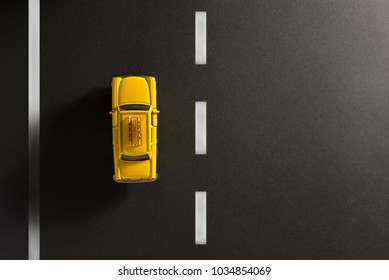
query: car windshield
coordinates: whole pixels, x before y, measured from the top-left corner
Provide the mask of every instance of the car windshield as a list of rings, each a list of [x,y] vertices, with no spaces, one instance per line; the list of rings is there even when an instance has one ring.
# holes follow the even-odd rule
[[[149,160],[150,158],[148,154],[143,155],[139,156],[130,156],[122,154],[121,156],[121,160],[126,161],[140,161]]]
[[[149,110],[150,106],[149,105],[137,104],[129,104],[125,105],[121,105],[120,107],[120,110],[145,110],[145,111]]]

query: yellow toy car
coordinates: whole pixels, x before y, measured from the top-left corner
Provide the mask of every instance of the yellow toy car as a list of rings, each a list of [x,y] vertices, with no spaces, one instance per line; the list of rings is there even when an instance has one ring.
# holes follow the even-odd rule
[[[114,77],[112,81],[112,120],[113,144],[114,168],[114,180],[119,183],[131,183],[155,181],[157,178],[156,166],[157,158],[157,113],[158,115],[156,96],[156,81],[154,77],[132,76]]]

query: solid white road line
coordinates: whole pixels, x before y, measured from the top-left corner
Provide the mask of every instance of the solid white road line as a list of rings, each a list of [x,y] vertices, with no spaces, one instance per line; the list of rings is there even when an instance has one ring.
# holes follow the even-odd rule
[[[198,245],[206,245],[207,243],[207,192],[203,191],[196,191],[195,194],[195,244]]]
[[[203,65],[207,64],[207,52],[206,48],[207,40],[207,25],[206,23],[207,19],[207,15],[205,11],[199,11],[195,12],[195,64],[199,65]]]
[[[29,75],[28,82],[29,91],[28,95],[29,113],[29,195],[29,214],[28,237],[28,256],[30,260],[40,260],[40,226],[39,203],[39,190],[40,180],[39,176],[40,168],[39,156],[40,120],[40,0],[29,0],[29,13],[28,66]]]
[[[195,104],[195,154],[200,155],[205,155],[207,152],[207,102],[203,101],[196,101]]]

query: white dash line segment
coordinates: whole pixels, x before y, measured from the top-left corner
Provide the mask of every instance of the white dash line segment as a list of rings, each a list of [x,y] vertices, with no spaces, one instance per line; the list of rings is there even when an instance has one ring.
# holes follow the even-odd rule
[[[198,65],[206,65],[207,63],[207,13],[204,11],[196,11],[195,14],[195,64]]]
[[[196,101],[195,104],[195,154],[198,155],[206,155],[207,153],[207,102],[203,101]]]
[[[195,194],[195,244],[198,245],[206,245],[207,243],[207,192],[203,191],[196,191]]]

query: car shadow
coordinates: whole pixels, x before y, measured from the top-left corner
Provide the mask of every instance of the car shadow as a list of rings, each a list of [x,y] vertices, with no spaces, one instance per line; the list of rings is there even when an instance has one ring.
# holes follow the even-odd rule
[[[109,112],[111,108],[111,87],[105,87],[92,90],[84,97],[55,114],[56,117],[43,123],[41,133],[41,207],[42,227],[48,227],[68,221],[75,222],[89,220],[106,209],[113,206],[128,194],[129,189],[112,181],[113,169],[111,119]]]

